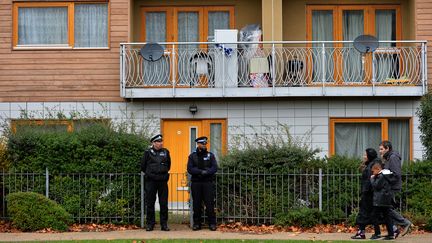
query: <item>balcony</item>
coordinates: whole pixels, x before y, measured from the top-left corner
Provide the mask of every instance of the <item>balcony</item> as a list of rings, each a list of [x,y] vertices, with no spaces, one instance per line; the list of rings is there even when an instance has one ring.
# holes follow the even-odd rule
[[[426,41],[380,41],[378,49],[371,53],[362,54],[355,50],[352,41],[319,42],[315,41],[283,41],[279,42],[252,42],[218,43],[210,42],[160,43],[164,49],[162,58],[153,62],[144,60],[139,52],[145,43],[122,43],[120,57],[120,73],[121,97],[126,98],[200,98],[241,97],[305,97],[336,96],[421,96],[427,92],[427,52]]]

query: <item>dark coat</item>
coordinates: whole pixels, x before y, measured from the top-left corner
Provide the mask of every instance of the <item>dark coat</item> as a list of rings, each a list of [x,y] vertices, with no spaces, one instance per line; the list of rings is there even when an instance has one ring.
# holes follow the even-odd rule
[[[214,181],[214,176],[218,169],[217,162],[215,158],[214,154],[208,151],[200,151],[197,149],[196,151],[190,154],[188,158],[187,169],[188,173],[191,174],[191,181],[201,182],[210,181]]]
[[[384,160],[384,168],[389,170],[394,173],[395,180],[394,184],[391,185],[391,189],[394,191],[400,191],[402,188],[402,180],[401,171],[402,173],[401,164],[401,157],[399,153],[393,150],[392,150],[390,151],[389,151],[383,156]]]
[[[392,207],[393,197],[393,191],[391,190],[391,186],[396,180],[396,178],[393,173],[388,170],[383,170],[377,175],[370,179],[373,190],[373,206],[384,207]],[[385,171],[391,172],[387,175]]]
[[[169,177],[169,172],[171,165],[171,160],[169,151],[167,149],[163,148],[159,150],[156,150],[152,147],[144,152],[144,155],[141,160],[141,169],[145,174],[146,180],[159,181],[168,181]]]
[[[359,207],[359,212],[356,219],[356,224],[359,225],[363,224],[364,225],[372,224],[374,222],[372,217],[373,203],[373,192],[370,177],[372,175],[371,170],[372,166],[376,163],[381,163],[380,159],[376,159],[371,162],[369,162],[362,172],[361,183],[361,195]]]

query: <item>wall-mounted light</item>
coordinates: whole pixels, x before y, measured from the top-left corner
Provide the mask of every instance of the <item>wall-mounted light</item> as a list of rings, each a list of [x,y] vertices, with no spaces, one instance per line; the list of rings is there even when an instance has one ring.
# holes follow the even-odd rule
[[[191,115],[195,115],[195,114],[198,110],[197,106],[194,104],[193,104],[189,106],[189,111],[193,114]]]

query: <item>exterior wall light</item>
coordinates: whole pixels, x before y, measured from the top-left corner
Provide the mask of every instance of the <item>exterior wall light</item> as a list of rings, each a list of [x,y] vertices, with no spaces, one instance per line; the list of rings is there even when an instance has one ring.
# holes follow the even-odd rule
[[[191,115],[195,115],[195,114],[198,110],[197,106],[194,104],[189,106],[189,111],[193,114]]]

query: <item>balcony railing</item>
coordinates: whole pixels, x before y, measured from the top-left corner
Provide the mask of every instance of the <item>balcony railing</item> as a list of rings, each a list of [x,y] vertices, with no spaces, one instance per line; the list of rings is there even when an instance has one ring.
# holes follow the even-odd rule
[[[382,95],[405,96],[422,96],[427,90],[427,51],[426,41],[380,41],[378,49],[371,53],[362,54],[355,50],[352,41],[288,41],[281,42],[247,42],[225,43],[204,42],[160,43],[164,49],[163,57],[153,62],[144,60],[139,52],[145,43],[121,43],[121,96],[127,98],[176,97],[224,97],[285,96],[318,96],[329,95],[364,96]]]

